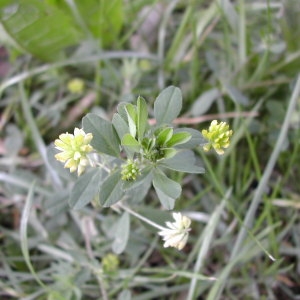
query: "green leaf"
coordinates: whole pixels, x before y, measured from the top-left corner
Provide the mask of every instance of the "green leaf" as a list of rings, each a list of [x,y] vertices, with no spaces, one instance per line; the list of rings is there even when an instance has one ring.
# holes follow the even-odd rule
[[[137,117],[136,106],[135,106],[131,104],[127,104],[125,108],[126,110],[128,121],[129,128],[130,134],[134,137],[136,137],[137,129]]]
[[[78,178],[78,179],[75,183],[71,193],[69,201],[69,205],[74,209],[81,209],[85,206],[92,201],[99,191],[99,187],[102,179],[103,170],[99,168],[95,168],[89,172],[84,174]]]
[[[193,152],[189,150],[185,150],[187,151],[183,151],[179,152],[173,157],[169,159],[162,160],[159,164],[159,165],[167,168],[173,170],[181,172],[192,173],[200,174],[205,172],[204,168],[196,165],[196,161],[195,156]]]
[[[147,105],[145,99],[141,97],[138,97],[137,102],[137,119],[138,137],[138,138],[140,142],[143,138],[143,136],[148,124],[148,114]]]
[[[46,1],[32,0],[20,1],[12,0],[9,4],[6,2],[0,4],[0,20],[5,36],[5,41],[23,52],[29,53],[43,60],[52,61],[62,57],[62,50],[68,46],[76,44],[79,40],[79,33],[72,19],[65,13],[54,6],[47,5]]]
[[[202,115],[207,112],[215,101],[220,97],[221,93],[217,88],[214,88],[207,91],[206,91],[202,94],[194,101],[191,109],[191,113],[193,116],[197,116]]]
[[[164,159],[168,159],[174,156],[177,152],[178,151],[174,148],[164,148],[160,149],[160,154],[161,152]]]
[[[142,148],[143,146],[144,150],[149,151],[155,146],[155,143],[156,139],[154,138],[150,138],[152,139],[145,137],[142,141]]]
[[[236,104],[240,104],[244,106],[250,105],[249,104],[249,100],[241,91],[234,87],[230,85],[225,85],[225,87],[227,91],[228,94],[231,98]]]
[[[123,137],[127,134],[129,134],[129,128],[127,123],[122,117],[119,113],[115,113],[112,119],[112,123],[119,137],[120,141],[122,141]],[[131,148],[123,145],[124,147],[124,149],[127,155],[127,157],[133,157],[134,153],[136,149],[135,148]]]
[[[121,200],[122,197],[124,193],[122,187],[122,183],[121,176],[120,172],[114,172],[114,173],[110,175],[105,179],[100,188],[99,199],[101,205],[105,207],[108,207],[112,205]]]
[[[116,113],[113,115],[112,122],[112,123],[118,135],[120,140],[122,140],[123,136],[128,133],[129,133],[129,129],[128,125],[124,119],[122,118],[120,114]]]
[[[193,148],[203,145],[207,143],[207,141],[202,135],[199,131],[191,128],[178,128],[180,129],[175,129],[175,133],[184,132],[189,132],[187,133],[191,134],[191,139],[187,142],[186,143],[177,145],[176,148],[192,149]]]
[[[123,24],[124,19],[123,10],[123,1],[121,0],[102,1],[96,0],[83,1],[81,0],[75,0],[78,9],[89,30],[92,34],[94,38],[99,39],[101,42],[102,47],[106,48],[114,42],[118,40],[118,36]]]
[[[182,95],[180,89],[176,87],[172,86],[170,86],[162,91],[159,95],[154,103],[154,115],[156,119],[158,125],[165,124],[170,124],[179,114],[181,110],[182,106]]]
[[[192,137],[190,133],[186,132],[176,132],[178,133],[174,133],[171,139],[167,142],[166,146],[168,147],[172,147],[181,144],[183,144],[189,141],[191,138]]]
[[[153,171],[153,185],[161,202],[166,208],[171,209],[172,205],[174,206],[174,200],[180,196],[181,192],[181,188],[180,184],[168,178],[164,173],[157,169]]]
[[[124,135],[122,139],[122,145],[128,147],[130,147],[133,151],[138,152],[140,151],[140,147],[141,149],[139,142],[130,134],[128,133]]]
[[[143,178],[138,185],[134,185],[134,184],[125,191],[126,193],[126,199],[129,205],[134,205],[142,201],[146,196],[151,186],[152,180],[152,175],[150,172],[150,175]],[[125,187],[124,187],[124,183],[122,188],[127,188]]]
[[[158,188],[155,188],[155,190],[160,201],[163,207],[169,210],[172,210],[174,208],[175,204],[175,199],[167,195],[162,191]]]
[[[86,133],[93,133],[93,138],[91,144],[94,148],[100,152],[107,154],[111,156],[120,157],[120,147],[118,138],[111,123],[103,119],[95,114],[89,113],[84,117],[82,121],[83,125],[83,128]]]
[[[129,103],[123,102],[122,102],[118,104],[117,109],[118,114],[121,116],[124,121],[128,122],[128,119],[126,109],[126,105]]]
[[[112,249],[115,254],[121,254],[126,248],[128,242],[130,230],[130,218],[128,212],[124,212],[120,219],[119,219],[115,228],[114,239],[112,246]]]
[[[157,145],[162,146],[167,145],[167,144],[172,137],[173,135],[173,128],[169,127],[165,128],[163,128],[159,133],[156,140]]]

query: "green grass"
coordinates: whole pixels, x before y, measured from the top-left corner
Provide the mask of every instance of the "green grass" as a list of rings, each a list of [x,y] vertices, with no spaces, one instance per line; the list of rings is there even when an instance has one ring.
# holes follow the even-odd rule
[[[10,57],[10,68],[0,83],[1,102],[0,143],[0,299],[136,299],[142,300],[153,299],[296,299],[300,298],[299,265],[300,242],[299,237],[299,167],[300,83],[299,18],[295,16],[300,9],[297,0],[286,1],[283,9],[280,1],[201,1],[162,1],[124,1],[123,12],[131,17],[125,19],[113,42],[103,50],[95,39],[90,49],[86,40],[94,38],[89,33],[70,48],[67,57],[46,62],[28,54],[18,55],[14,47],[6,46]],[[187,246],[181,251],[171,248],[163,248],[163,243],[151,227],[132,216],[129,242],[124,252],[116,257],[118,268],[110,272],[103,270],[102,263],[112,251],[113,228],[123,212],[121,207],[114,209],[90,205],[78,212],[68,208],[68,199],[76,178],[53,159],[53,149],[48,146],[59,134],[81,126],[81,119],[87,112],[96,112],[109,119],[120,101],[133,101],[139,94],[148,101],[151,117],[154,99],[162,89],[169,85],[179,86],[183,92],[184,105],[179,127],[192,118],[214,115],[230,124],[234,132],[231,144],[222,157],[196,149],[195,153],[206,170],[206,174],[194,175],[171,174],[172,178],[182,184],[182,196],[176,201],[175,210],[185,212],[192,220],[192,229]],[[143,201],[131,206],[133,210],[157,222],[164,216],[155,193],[151,190]],[[133,45],[133,39],[140,38],[140,29],[152,12],[140,13],[146,5],[157,10],[157,27],[146,35],[145,44]],[[86,88],[81,94],[73,95],[67,89],[68,81],[76,77],[83,78]],[[200,130],[208,125],[209,121],[192,123],[191,127]],[[219,95],[212,98],[205,92],[218,88]],[[227,112],[233,113],[235,117],[225,118]],[[195,103],[200,107],[201,113],[197,115]]]

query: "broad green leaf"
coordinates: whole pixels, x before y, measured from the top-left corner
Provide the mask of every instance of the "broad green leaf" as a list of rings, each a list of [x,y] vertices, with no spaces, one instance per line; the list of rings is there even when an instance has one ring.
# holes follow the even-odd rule
[[[199,131],[191,128],[177,128],[179,129],[175,129],[175,133],[184,132],[189,132],[187,133],[191,134],[191,139],[187,142],[186,143],[177,145],[176,148],[192,149],[193,148],[203,145],[207,143],[207,141],[202,135]]]
[[[198,173],[200,174],[205,172],[204,168],[196,165],[196,161],[195,156],[193,152],[189,150],[185,150],[187,151],[183,151],[179,152],[173,157],[169,159],[161,160],[163,161],[159,162],[160,166],[163,166],[172,170],[189,173]]]
[[[45,214],[50,217],[57,217],[61,214],[63,214],[69,211],[70,209],[69,205],[68,204],[68,200],[70,196],[70,192],[67,188],[63,190],[59,190],[54,192],[51,196],[47,198],[49,200],[45,202],[45,203],[43,207]]]
[[[178,150],[177,150],[174,148],[162,148],[164,149],[160,149],[160,154],[161,152],[164,159],[168,159],[172,157],[176,154]]]
[[[155,138],[151,138],[151,139],[146,137],[146,139],[145,137],[142,141],[142,145],[143,149],[148,150],[146,151],[150,151],[155,145],[156,138],[155,140]]]
[[[182,96],[181,91],[178,87],[170,86],[162,91],[158,96],[154,103],[154,115],[156,119],[158,125],[165,124],[170,124],[179,114],[181,110],[182,106]]]
[[[248,97],[245,96],[241,91],[234,87],[230,85],[225,85],[227,92],[230,97],[236,104],[240,104],[244,106],[245,106],[249,105],[249,101]]]
[[[173,128],[169,127],[165,128],[163,128],[159,133],[157,137],[156,142],[159,146],[167,145],[170,139],[172,138],[173,134]]]
[[[99,0],[88,0],[90,1],[74,0],[63,1],[59,0],[44,0],[48,3],[62,10],[64,13],[73,17],[83,34],[85,34],[87,38],[92,38],[99,41],[99,43],[102,48],[106,48],[119,39],[118,36],[123,24],[124,19],[123,12],[123,0],[117,0],[107,1]]]
[[[93,133],[93,138],[91,144],[94,148],[100,152],[107,154],[111,156],[120,157],[120,150],[118,138],[116,133],[111,123],[103,119],[99,116],[95,114],[89,113],[84,117],[82,121],[83,125],[83,128],[86,133]]]
[[[174,133],[172,137],[166,144],[167,147],[173,147],[177,145],[187,143],[191,138],[192,137],[190,133],[186,132],[176,132],[178,133]]]
[[[100,188],[99,199],[101,205],[105,207],[108,207],[112,205],[121,200],[122,197],[124,193],[123,194],[121,175],[119,172],[115,172],[107,177],[102,184]]]
[[[134,137],[136,137],[137,129],[137,117],[136,106],[135,106],[131,104],[127,104],[125,108],[126,110],[128,121],[129,128],[130,134]]]
[[[33,0],[20,1],[12,0],[9,4],[6,2],[0,2],[0,23],[2,33],[0,37],[3,41],[3,33],[5,34],[4,41],[10,44],[23,52],[29,53],[43,60],[50,61],[56,60],[62,57],[62,50],[68,46],[76,44],[79,40],[80,36],[79,32],[70,16],[66,14],[55,6],[48,5],[45,1]]]
[[[147,105],[145,99],[141,97],[138,97],[137,102],[137,117],[138,139],[140,142],[143,138],[143,136],[148,124],[148,114]]]
[[[181,193],[181,188],[180,184],[174,181],[169,178],[161,171],[157,169],[153,171],[153,185],[156,190],[158,189],[171,198],[175,199],[179,197]]]
[[[82,208],[92,201],[99,191],[99,189],[102,177],[103,172],[100,168],[96,168],[86,173],[79,177],[77,181],[75,183],[71,193],[69,201],[69,205],[74,209],[80,209]]]
[[[121,116],[124,121],[128,122],[127,114],[126,109],[126,105],[129,103],[123,102],[122,102],[118,104],[117,109],[118,114]]]
[[[145,177],[138,185],[134,186],[134,188],[131,188],[125,191],[126,195],[125,193],[126,201],[127,201],[129,205],[134,205],[142,201],[146,196],[147,195],[152,183],[152,177],[150,172],[150,175]]]
[[[119,219],[115,228],[114,240],[112,245],[112,249],[115,254],[121,254],[126,248],[128,242],[130,230],[130,217],[128,213],[129,212],[124,212],[120,219]]]
[[[197,116],[202,115],[207,112],[215,101],[220,97],[221,93],[217,88],[213,88],[201,94],[194,102],[191,109],[191,112],[193,116]]]
[[[161,190],[157,187],[156,186],[155,190],[160,201],[163,207],[169,210],[172,210],[174,207],[175,203],[175,199],[167,195]]]
[[[128,125],[124,119],[119,115],[121,114],[116,113],[113,115],[112,122],[112,123],[119,137],[120,141],[121,141],[124,135],[128,133],[129,133],[129,129]]]
[[[130,134],[128,133],[124,135],[122,139],[122,145],[127,147],[131,147],[129,148],[136,152],[139,152],[141,147],[140,146],[139,142]]]
[[[95,0],[84,1],[80,0],[75,0],[78,9],[80,13],[82,18],[85,22],[93,36],[95,38],[101,41],[101,46],[106,48],[114,42],[118,40],[118,36],[123,24],[124,19],[123,10],[123,0],[110,0],[112,1],[101,0],[103,1]]]
[[[122,117],[119,113],[115,113],[112,119],[112,123],[119,137],[120,141],[120,144],[123,138],[126,134],[129,134],[129,128],[127,123]],[[128,146],[123,146],[126,153],[128,157],[132,157],[134,154],[134,149],[130,148],[126,147]]]

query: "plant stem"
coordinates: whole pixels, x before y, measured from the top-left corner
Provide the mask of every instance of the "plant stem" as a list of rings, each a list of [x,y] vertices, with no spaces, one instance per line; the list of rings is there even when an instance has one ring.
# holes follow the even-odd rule
[[[160,230],[165,230],[165,228],[152,221],[145,217],[130,209],[130,208],[123,204],[119,202],[118,205],[120,207],[124,210],[131,214],[132,215],[147,223],[152,226]]]

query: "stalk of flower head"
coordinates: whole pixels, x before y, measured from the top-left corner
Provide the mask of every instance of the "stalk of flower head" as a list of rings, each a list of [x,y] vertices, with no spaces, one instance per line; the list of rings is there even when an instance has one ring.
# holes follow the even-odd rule
[[[167,227],[160,226],[160,225],[139,214],[128,207],[120,203],[119,206],[125,210],[129,213],[150,225],[160,230],[158,233],[162,238],[164,242],[164,247],[174,247],[181,251],[186,244],[188,239],[189,231],[191,230],[190,225],[191,225],[191,221],[188,217],[184,216],[179,212],[175,213],[175,212],[172,213],[173,219],[174,217],[175,222],[171,222],[167,221],[166,224]]]

